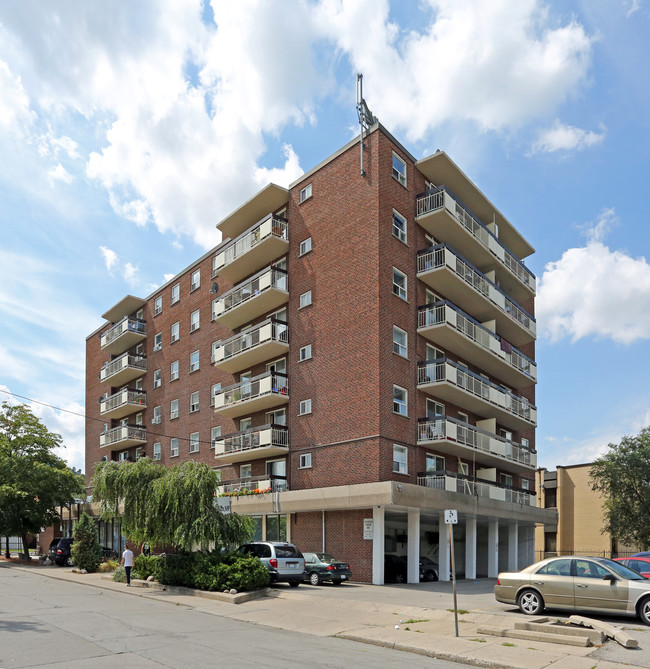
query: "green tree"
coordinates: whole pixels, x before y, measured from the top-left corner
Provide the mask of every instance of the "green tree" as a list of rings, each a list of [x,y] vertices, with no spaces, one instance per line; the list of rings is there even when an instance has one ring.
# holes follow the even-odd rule
[[[142,457],[136,462],[102,462],[97,465],[91,481],[94,501],[101,502],[105,518],[121,518],[123,532],[136,544],[146,543],[164,546],[172,546],[183,551],[190,551],[198,547],[229,548],[249,539],[254,524],[250,518],[235,514],[223,515],[215,505],[215,495],[219,480],[219,474],[204,463],[186,462],[169,468]]]
[[[71,547],[71,555],[75,566],[81,569],[85,569],[89,572],[95,572],[101,560],[102,550],[98,540],[96,523],[85,511],[79,520],[75,525],[73,533],[74,542]]]
[[[648,550],[650,546],[650,484],[650,427],[646,427],[635,437],[624,437],[619,444],[609,444],[607,453],[595,461],[590,471],[590,481],[592,489],[601,492],[604,500],[605,524],[603,531],[609,532],[614,538],[627,545],[633,545],[642,550]]]
[[[22,537],[24,557],[29,558],[27,534],[40,532],[43,528],[60,521],[56,508],[71,503],[75,496],[83,495],[84,485],[83,477],[72,472],[63,460],[52,451],[63,444],[60,435],[50,432],[31,411],[27,406],[23,404],[12,406],[4,401],[0,408],[0,535]]]

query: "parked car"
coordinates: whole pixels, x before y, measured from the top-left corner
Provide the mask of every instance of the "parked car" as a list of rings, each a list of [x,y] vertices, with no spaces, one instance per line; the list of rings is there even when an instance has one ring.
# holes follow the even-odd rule
[[[70,536],[65,538],[56,539],[51,542],[48,554],[51,560],[59,566],[73,566],[71,554],[71,546],[74,541]],[[115,559],[119,558],[117,551],[102,546],[102,560]]]
[[[621,558],[617,558],[613,561],[619,562],[625,566],[639,573],[646,578],[650,578],[650,557],[636,556]]]
[[[650,557],[650,552],[641,552],[637,553],[630,557]]]
[[[546,608],[620,615],[639,616],[643,623],[650,626],[650,581],[618,562],[605,558],[594,558],[578,556],[569,556],[546,559],[529,566],[519,572],[499,573],[494,591],[497,601],[518,606],[522,613],[529,615],[538,615]]]
[[[305,562],[303,555],[295,545],[285,542],[252,542],[238,547],[238,552],[257,557],[268,567],[272,582],[287,582],[293,587],[298,587],[304,578]]]
[[[408,563],[406,557],[392,554],[385,554],[384,559],[384,582],[402,583],[406,583],[408,579]],[[424,581],[424,571],[422,562],[420,562],[419,571],[419,579]]]
[[[439,575],[438,564],[426,556],[420,556],[420,569],[421,573],[420,576],[421,580],[429,582],[438,581],[439,579]]]
[[[313,585],[319,585],[324,581],[329,581],[335,585],[340,585],[342,582],[351,580],[352,574],[348,563],[342,562],[335,559],[332,554],[322,553],[303,553],[305,561],[305,580],[310,582]]]

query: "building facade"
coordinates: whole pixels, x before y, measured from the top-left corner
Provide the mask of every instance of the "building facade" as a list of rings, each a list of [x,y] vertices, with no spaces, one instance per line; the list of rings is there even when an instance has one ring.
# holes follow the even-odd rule
[[[457,572],[469,577],[495,576],[499,570],[520,568],[534,560],[534,525],[552,521],[555,513],[535,507],[535,278],[522,261],[534,250],[443,151],[418,161],[378,123],[364,137],[364,174],[359,167],[359,137],[286,188],[270,184],[217,225],[224,241],[144,300],[129,295],[104,314],[107,324],[87,339],[87,412],[86,457],[88,475],[100,459],[134,459],[144,454],[168,466],[187,458],[211,464],[221,471],[220,495],[229,497],[232,510],[255,518],[257,538],[294,540],[303,550],[325,550],[351,563],[355,579],[383,583],[385,552],[407,556],[409,581],[417,582],[421,554],[439,562],[441,579],[449,578],[450,532],[442,514],[446,508],[458,511],[454,539]]]

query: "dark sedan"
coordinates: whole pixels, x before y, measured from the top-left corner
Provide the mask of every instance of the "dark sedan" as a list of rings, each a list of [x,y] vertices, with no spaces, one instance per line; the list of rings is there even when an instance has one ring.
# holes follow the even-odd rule
[[[342,562],[337,560],[329,553],[308,553],[303,553],[305,561],[305,580],[309,581],[312,585],[318,585],[325,581],[329,581],[335,585],[339,585],[345,581],[349,581],[353,577],[348,563]]]

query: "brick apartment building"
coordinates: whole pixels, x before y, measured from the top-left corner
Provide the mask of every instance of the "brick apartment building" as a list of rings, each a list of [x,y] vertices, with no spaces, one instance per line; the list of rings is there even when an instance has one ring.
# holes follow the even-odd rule
[[[291,539],[303,550],[325,550],[351,563],[356,580],[384,583],[384,552],[407,556],[409,581],[417,582],[420,554],[439,562],[442,580],[450,574],[449,526],[444,523],[443,510],[457,509],[459,521],[453,532],[457,571],[471,579],[525,566],[534,560],[534,525],[555,520],[554,512],[535,507],[535,278],[521,261],[534,250],[443,151],[418,161],[378,123],[364,136],[364,175],[360,174],[358,137],[286,188],[270,184],[217,225],[224,241],[145,299],[127,296],[102,315],[108,323],[87,338],[87,415],[86,438],[86,474],[100,459],[134,459],[143,454],[168,466],[190,458],[218,468],[233,511],[254,517],[257,539]],[[104,528],[103,542],[117,547],[118,528]]]

